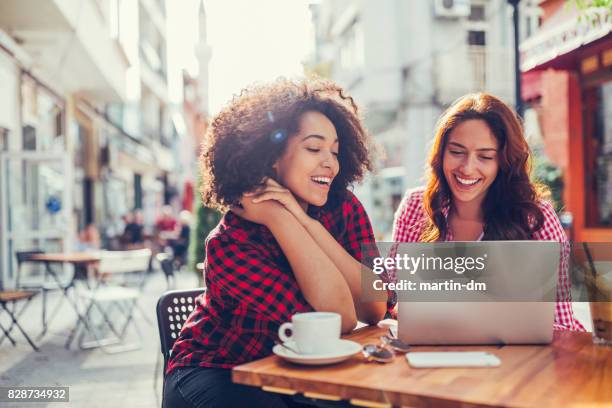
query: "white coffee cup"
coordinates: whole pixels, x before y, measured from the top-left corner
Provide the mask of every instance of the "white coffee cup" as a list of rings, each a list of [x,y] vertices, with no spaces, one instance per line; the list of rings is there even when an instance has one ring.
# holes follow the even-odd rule
[[[319,354],[333,351],[337,345],[341,332],[341,315],[331,312],[309,312],[296,314],[292,316],[291,322],[287,322],[281,325],[278,332],[279,337],[284,342],[294,342],[296,350],[304,354]],[[287,336],[286,332],[289,328],[292,332],[291,336]]]

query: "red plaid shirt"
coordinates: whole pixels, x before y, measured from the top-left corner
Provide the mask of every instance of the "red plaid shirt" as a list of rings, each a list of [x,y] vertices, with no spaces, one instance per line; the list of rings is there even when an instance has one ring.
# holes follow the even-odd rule
[[[272,234],[266,227],[245,220],[228,211],[206,240],[206,252],[205,275],[207,290],[205,296],[197,299],[195,308],[184,325],[172,351],[168,364],[167,373],[180,366],[196,366],[228,368],[270,355],[280,324],[289,321],[294,313],[314,311],[303,296],[286,257]],[[354,195],[347,191],[347,198],[341,202],[320,208],[310,206],[308,214],[318,220],[356,260],[361,261],[362,255],[361,244],[375,244],[372,228],[364,207]]]
[[[559,282],[557,288],[557,298],[554,327],[558,330],[586,331],[581,323],[574,317],[571,302],[571,285],[568,277],[569,263],[569,253],[570,249],[568,241],[557,216],[551,204],[547,201],[541,201],[539,206],[544,216],[544,223],[540,230],[534,233],[534,240],[562,242],[562,250],[561,263],[559,269]],[[423,207],[423,188],[417,188],[406,193],[395,215],[393,231],[393,242],[418,242],[425,222],[425,215]],[[445,242],[453,240],[452,233],[449,229]],[[443,213],[448,216],[449,208],[444,208]]]

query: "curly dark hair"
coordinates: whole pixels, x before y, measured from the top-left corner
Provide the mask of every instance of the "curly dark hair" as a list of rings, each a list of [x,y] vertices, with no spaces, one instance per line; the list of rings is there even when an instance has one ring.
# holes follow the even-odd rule
[[[332,183],[328,201],[341,198],[351,184],[362,179],[366,171],[373,170],[368,134],[362,124],[357,106],[351,97],[345,95],[342,88],[329,80],[315,79],[290,80],[285,78],[280,78],[270,83],[258,84],[246,88],[215,116],[204,140],[200,162],[202,180],[201,189],[203,204],[225,211],[245,193],[252,190],[266,177],[274,176],[273,164],[284,154],[288,138],[299,131],[299,120],[302,114],[308,111],[317,111],[326,116],[334,125],[339,138],[339,156],[340,170]]]
[[[467,94],[453,103],[440,118],[437,125],[429,160],[429,176],[423,199],[424,210],[427,216],[425,225],[420,239],[426,243],[444,239],[448,231],[443,209],[452,203],[452,193],[443,172],[443,156],[450,133],[462,122],[473,119],[483,120],[488,126],[499,144],[499,168],[497,176],[490,187],[482,204],[486,225],[483,240],[530,240],[533,234],[543,226],[544,216],[537,203],[549,196],[546,187],[530,180],[531,166],[531,152],[524,136],[521,120],[508,105],[494,96],[486,93]]]

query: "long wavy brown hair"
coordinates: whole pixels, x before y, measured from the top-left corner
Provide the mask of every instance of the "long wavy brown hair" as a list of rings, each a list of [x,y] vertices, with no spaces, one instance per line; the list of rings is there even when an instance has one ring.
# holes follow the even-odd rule
[[[537,202],[548,194],[545,187],[530,180],[531,168],[531,152],[525,139],[521,121],[511,108],[498,98],[486,93],[477,93],[464,96],[455,102],[443,113],[438,122],[429,159],[429,176],[423,198],[423,205],[425,213],[425,224],[421,234],[421,241],[430,242],[444,239],[448,232],[448,227],[443,210],[452,205],[452,194],[443,172],[443,158],[449,136],[455,127],[464,121],[474,119],[483,120],[488,126],[498,142],[498,152],[499,168],[497,176],[489,188],[482,204],[485,224],[483,240],[526,240],[531,238],[534,232],[543,226],[544,216]]]
[[[338,202],[351,184],[362,179],[365,173],[373,168],[373,161],[370,156],[370,139],[361,119],[357,105],[350,96],[345,95],[343,89],[332,81],[321,79],[304,79],[294,80],[280,78],[272,82],[249,86],[231,100],[214,118],[203,143],[200,159],[202,201],[205,205],[225,211],[241,197],[243,193],[253,190],[265,177],[274,177],[273,165],[285,151],[288,139],[297,132],[301,115],[309,110],[323,113],[333,124],[339,137],[339,155],[340,171],[331,184],[329,202]]]

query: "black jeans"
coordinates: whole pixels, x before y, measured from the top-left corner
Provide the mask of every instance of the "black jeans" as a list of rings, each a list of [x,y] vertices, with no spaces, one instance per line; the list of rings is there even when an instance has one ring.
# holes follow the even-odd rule
[[[264,392],[260,388],[231,383],[231,370],[227,369],[199,367],[181,367],[174,370],[167,376],[164,389],[163,402],[163,408],[235,408],[249,407],[256,408],[286,408],[293,405],[290,400],[281,395]]]

